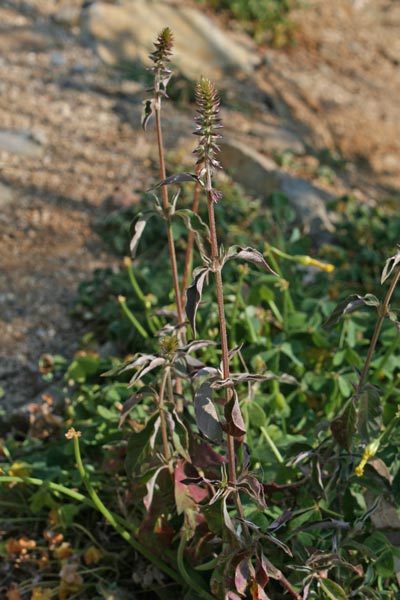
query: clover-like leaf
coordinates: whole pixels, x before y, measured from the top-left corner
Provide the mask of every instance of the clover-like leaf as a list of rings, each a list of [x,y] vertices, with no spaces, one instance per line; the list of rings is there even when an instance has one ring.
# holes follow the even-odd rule
[[[206,380],[199,388],[199,389],[195,395],[194,402],[195,416],[196,422],[202,434],[215,443],[220,443],[222,439],[222,429],[216,409],[213,403],[213,392],[208,382]]]
[[[185,309],[190,325],[191,325],[194,337],[196,337],[196,315],[202,296],[202,292],[205,279],[209,271],[209,267],[200,267],[193,272],[194,279],[191,285],[187,288],[186,293],[187,300]]]
[[[266,271],[278,277],[279,277],[277,273],[272,269],[266,261],[262,253],[255,249],[248,247],[243,248],[239,246],[235,245],[230,247],[227,252],[224,259],[223,263],[233,259],[239,259],[256,265],[260,267]]]
[[[339,302],[327,320],[323,324],[323,328],[328,328],[338,323],[345,314],[349,314],[364,306],[372,306],[377,307],[380,305],[380,301],[373,294],[366,294],[364,297],[357,294],[352,294],[343,301]]]

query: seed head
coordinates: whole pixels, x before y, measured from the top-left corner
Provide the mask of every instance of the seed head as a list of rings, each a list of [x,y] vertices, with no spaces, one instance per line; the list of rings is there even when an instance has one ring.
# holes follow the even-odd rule
[[[198,116],[194,117],[197,125],[194,134],[200,136],[199,144],[194,152],[198,156],[197,164],[204,163],[205,167],[210,166],[217,168],[221,168],[220,162],[216,160],[215,155],[220,152],[220,147],[216,144],[216,140],[223,137],[216,131],[223,127],[219,116],[220,104],[220,99],[216,90],[212,82],[202,76],[196,87],[195,92],[196,100],[198,107]]]

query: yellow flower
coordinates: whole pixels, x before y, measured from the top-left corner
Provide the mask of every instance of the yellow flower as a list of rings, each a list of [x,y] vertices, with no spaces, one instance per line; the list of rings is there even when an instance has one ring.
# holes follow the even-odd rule
[[[85,551],[84,556],[84,560],[86,564],[86,565],[97,564],[98,564],[103,557],[103,555],[101,551],[96,547],[92,545]]]
[[[306,255],[299,255],[294,257],[296,261],[303,265],[308,266],[312,266],[329,273],[333,271],[335,267],[329,263],[325,263],[319,260]]]
[[[25,462],[21,461],[15,461],[11,466],[9,473],[10,476],[21,477],[28,477],[31,475],[32,469],[31,465]]]
[[[362,458],[359,464],[355,468],[355,473],[357,477],[363,476],[365,467],[369,459],[374,457],[378,449],[380,444],[380,440],[375,440],[375,441],[367,445],[364,450]]]
[[[45,589],[38,587],[40,588],[34,588],[32,591],[31,600],[51,600],[52,596],[52,592],[49,588]]]

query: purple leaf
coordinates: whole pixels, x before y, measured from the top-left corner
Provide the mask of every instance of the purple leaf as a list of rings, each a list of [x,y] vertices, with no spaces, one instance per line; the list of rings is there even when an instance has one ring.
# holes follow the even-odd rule
[[[123,404],[118,425],[120,427],[122,426],[129,414],[132,409],[143,400],[146,396],[154,396],[154,392],[148,391],[146,392],[141,392],[134,394],[127,400]]]
[[[222,439],[222,429],[215,406],[212,401],[213,393],[211,388],[208,382],[204,382],[200,387],[196,394],[194,399],[195,419],[201,433],[215,443],[220,443]]]
[[[191,285],[187,288],[186,293],[187,300],[185,310],[193,332],[194,337],[196,337],[196,315],[202,296],[202,292],[205,279],[209,271],[209,267],[200,267],[193,272],[194,279]]]
[[[364,306],[373,306],[378,307],[380,304],[379,300],[372,294],[366,294],[364,297],[356,294],[352,294],[341,302],[339,302],[330,316],[323,324],[324,329],[330,327],[338,323],[341,318],[346,314],[349,314]]]
[[[240,595],[244,596],[247,588],[250,582],[255,576],[254,569],[249,558],[245,558],[238,563],[235,570],[235,585],[236,589]]]
[[[266,271],[278,277],[280,276],[268,265],[263,256],[258,250],[248,247],[243,248],[239,246],[235,245],[230,247],[227,252],[224,262],[235,258],[249,262],[258,266],[262,268]]]
[[[233,392],[230,400],[225,404],[224,411],[225,416],[226,420],[226,430],[228,434],[234,437],[241,437],[246,434],[246,429],[236,392]]]
[[[154,357],[149,363],[147,366],[137,372],[131,379],[128,385],[128,388],[132,387],[135,383],[137,381],[141,379],[149,372],[154,369],[161,365],[165,364],[166,360],[164,358],[160,357]]]

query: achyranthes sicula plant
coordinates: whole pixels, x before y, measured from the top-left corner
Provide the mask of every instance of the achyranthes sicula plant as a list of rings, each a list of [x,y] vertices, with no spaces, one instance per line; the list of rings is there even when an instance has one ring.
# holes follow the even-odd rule
[[[390,303],[394,292],[400,278],[400,251],[387,260],[381,276],[381,284],[383,284],[391,277],[390,285],[382,303],[376,296],[369,294],[362,296],[354,294],[339,303],[325,324],[325,328],[336,324],[344,315],[352,313],[363,307],[372,307],[376,309],[378,316],[363,367],[359,375],[359,379],[352,395],[346,403],[341,413],[331,424],[332,434],[340,446],[348,451],[360,445],[363,450],[362,458],[355,471],[360,478],[364,473],[364,469],[368,461],[375,456],[380,446],[389,440],[392,430],[400,423],[400,415],[399,411],[388,427],[382,431],[382,411],[381,394],[378,386],[368,382],[368,374],[384,320],[388,318],[393,322],[400,334],[400,325],[397,312],[391,308]],[[380,368],[384,367],[384,360],[389,358],[390,354],[386,353],[381,361]]]
[[[202,79],[197,88],[199,111],[196,119],[199,142],[196,152],[198,161],[196,174],[186,173],[164,177],[152,192],[162,191],[161,201],[155,195],[155,210],[136,219],[131,246],[135,251],[148,216],[159,215],[168,228],[176,217],[183,219],[198,246],[192,284],[187,291],[187,316],[194,334],[205,327],[195,316],[202,314],[203,287],[210,277],[216,282],[219,325],[217,338],[222,347],[206,339],[183,341],[183,319],[175,312],[156,314],[135,280],[136,263],[128,265],[132,286],[144,309],[142,321],[127,312],[124,298],[119,299],[123,310],[150,350],[139,352],[109,371],[109,376],[131,377],[124,390],[119,422],[130,434],[126,449],[126,471],[110,481],[124,491],[124,504],[109,510],[104,486],[98,483],[87,454],[82,461],[79,433],[71,428],[68,437],[73,440],[76,462],[89,498],[76,491],[77,478],[68,486],[10,472],[0,478],[5,485],[19,483],[45,487],[59,500],[61,494],[100,514],[126,543],[187,592],[190,598],[281,598],[285,590],[293,598],[311,598],[340,600],[357,594],[382,600],[373,587],[378,579],[379,590],[384,589],[390,543],[370,534],[369,519],[377,508],[380,497],[352,516],[349,500],[353,495],[363,501],[363,493],[359,490],[373,470],[367,461],[377,449],[385,450],[399,420],[396,416],[384,430],[380,413],[376,374],[387,358],[386,351],[368,383],[366,377],[382,321],[396,316],[389,302],[398,278],[399,256],[389,259],[382,278],[392,277],[392,282],[383,304],[371,295],[350,297],[335,311],[333,320],[365,305],[376,306],[379,317],[368,356],[355,391],[332,426],[334,438],[322,430],[314,436],[286,435],[284,419],[266,425],[272,411],[265,386],[292,386],[298,412],[310,410],[306,403],[297,400],[303,381],[301,370],[292,377],[276,374],[282,370],[269,358],[264,359],[275,372],[265,372],[260,346],[252,352],[262,367],[254,375],[245,365],[243,374],[235,371],[245,363],[239,336],[230,322],[230,349],[224,325],[228,280],[222,290],[222,271],[225,279],[235,257],[264,269],[259,279],[277,280],[286,299],[283,308],[271,303],[274,344],[288,351],[285,328],[291,317],[297,317],[288,288],[274,274],[261,253],[245,245],[219,248],[214,210],[223,208],[223,199],[213,186],[214,169],[218,169],[219,101],[211,83]],[[192,181],[206,196],[209,221],[207,225],[192,211],[180,208],[179,185]],[[279,275],[281,258],[306,264],[311,259],[296,251],[292,256],[266,244],[265,256]],[[105,410],[103,386],[96,383],[91,403],[106,421],[108,413],[118,422],[116,405]],[[162,72],[165,66],[155,69],[155,105],[159,92],[163,97],[170,73]],[[269,449],[256,438],[261,432],[275,453],[276,466],[259,457]],[[298,444],[273,446],[272,432],[278,429],[277,422],[282,432],[280,440],[296,438]],[[171,52],[171,33],[162,33],[156,44],[156,63],[161,46]],[[85,455],[91,445],[86,416],[81,422]],[[165,205],[165,191],[177,184],[178,192]],[[259,421],[253,431],[247,427],[249,412]],[[262,483],[253,473],[272,469]],[[92,393],[89,385],[77,392],[78,399]],[[371,584],[371,570],[375,564],[379,576]],[[242,303],[233,306],[233,313],[242,311]],[[151,103],[145,107],[149,114],[156,107]],[[384,494],[391,494],[390,484],[385,484]],[[101,451],[100,440],[92,452]],[[301,433],[301,429],[290,426],[292,432]],[[126,400],[131,386],[134,394]],[[174,294],[180,286],[173,283]],[[335,440],[343,447],[339,452]]]

